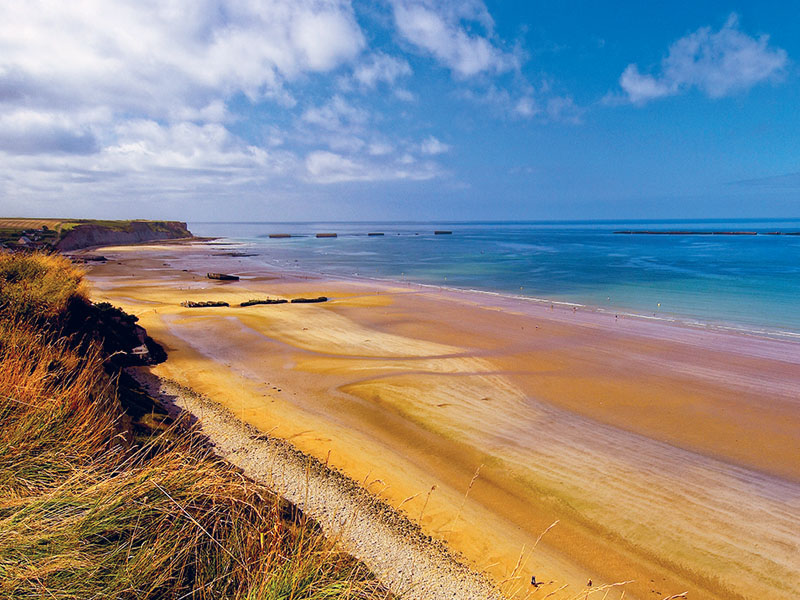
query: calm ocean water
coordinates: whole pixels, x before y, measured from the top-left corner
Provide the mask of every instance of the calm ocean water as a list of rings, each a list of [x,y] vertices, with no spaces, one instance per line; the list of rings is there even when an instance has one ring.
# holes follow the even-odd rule
[[[314,223],[189,223],[195,235],[226,237],[256,254],[257,261],[283,268],[337,275],[414,281],[419,283],[503,293],[593,306],[601,309],[753,330],[800,336],[800,236],[772,235],[742,236],[687,236],[614,234],[619,229],[785,232],[800,232],[800,219],[778,220],[721,220],[612,222]],[[338,238],[317,239],[316,232],[337,232]],[[269,239],[270,233],[290,233],[289,239]],[[434,235],[434,230],[451,230],[453,235]],[[367,236],[368,232],[384,232],[385,236]]]

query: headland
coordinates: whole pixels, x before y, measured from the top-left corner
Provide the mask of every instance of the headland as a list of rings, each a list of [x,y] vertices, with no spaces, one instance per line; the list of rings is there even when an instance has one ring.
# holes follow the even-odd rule
[[[62,251],[71,251],[106,244],[131,244],[161,240],[176,239],[185,239],[193,237],[185,222],[171,221],[144,220],[50,219],[2,218],[0,222],[0,245],[16,249],[56,249]]]

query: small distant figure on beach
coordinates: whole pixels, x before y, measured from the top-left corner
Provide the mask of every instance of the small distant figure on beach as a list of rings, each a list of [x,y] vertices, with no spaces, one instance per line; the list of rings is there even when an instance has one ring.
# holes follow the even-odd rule
[[[532,575],[531,580],[531,585],[538,588],[540,586],[544,584],[541,582],[537,582],[536,579],[535,575]]]
[[[587,587],[592,587],[593,584],[591,579],[589,579],[587,585]]]

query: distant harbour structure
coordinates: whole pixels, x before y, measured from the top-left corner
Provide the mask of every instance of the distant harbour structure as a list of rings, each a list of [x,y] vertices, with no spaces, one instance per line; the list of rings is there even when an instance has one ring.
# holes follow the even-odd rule
[[[316,236],[318,238],[334,238],[338,237],[337,233],[317,233]]]
[[[436,235],[451,235],[452,233],[452,231],[448,230],[435,230],[434,233]]]
[[[386,235],[382,232],[370,232],[366,235],[371,236],[383,236]]]
[[[278,238],[290,238],[291,236],[290,234],[286,233],[275,233],[273,234],[269,234],[269,238],[275,239]]]

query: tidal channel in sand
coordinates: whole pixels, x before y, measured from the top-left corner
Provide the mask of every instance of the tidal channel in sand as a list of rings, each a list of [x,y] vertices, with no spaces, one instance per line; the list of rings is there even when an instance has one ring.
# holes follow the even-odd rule
[[[167,347],[170,359],[152,371],[216,400],[245,421],[344,471],[460,552],[475,569],[489,572],[508,592],[542,598],[568,584],[552,598],[581,598],[600,584],[628,580],[624,598],[658,599],[687,590],[691,599],[797,598],[800,582],[800,344],[647,321],[485,295],[366,281],[337,281],[273,271],[242,258],[217,256],[224,247],[204,244],[103,248],[108,263],[90,267],[92,299],[108,301],[137,316],[150,335]],[[328,303],[237,306],[250,298],[330,296]],[[183,308],[184,300],[224,300],[231,307]],[[223,282],[206,279],[206,271],[235,272],[241,281]],[[506,581],[522,557],[518,578]],[[531,589],[531,574],[547,585]],[[534,549],[536,538],[558,519]]]

